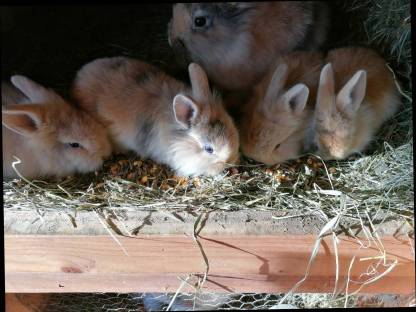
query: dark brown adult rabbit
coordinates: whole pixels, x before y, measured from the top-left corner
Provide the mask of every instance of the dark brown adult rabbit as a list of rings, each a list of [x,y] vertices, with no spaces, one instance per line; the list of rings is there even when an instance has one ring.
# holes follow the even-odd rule
[[[328,22],[328,8],[326,3],[314,1],[272,1],[268,2],[236,2],[214,3],[178,3],[173,6],[173,17],[168,26],[169,42],[178,56],[186,65],[192,61],[199,64],[205,69],[210,80],[223,89],[230,90],[251,88],[270,68],[275,62],[277,57],[296,49],[314,50],[320,47],[326,38]]]

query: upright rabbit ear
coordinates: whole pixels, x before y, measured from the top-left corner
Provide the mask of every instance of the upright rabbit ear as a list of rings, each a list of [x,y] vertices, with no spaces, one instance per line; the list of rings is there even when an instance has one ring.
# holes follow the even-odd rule
[[[188,68],[193,95],[193,96],[196,101],[204,102],[203,101],[209,98],[210,91],[209,84],[207,76],[205,72],[201,66],[195,63],[191,63]]]
[[[21,135],[30,136],[34,134],[40,127],[44,120],[43,108],[39,105],[27,104],[20,104],[18,105],[10,105],[2,109],[2,124],[9,129]]]
[[[316,109],[316,113],[318,120],[322,123],[329,125],[329,119],[331,118],[332,112],[334,108],[335,102],[335,94],[334,75],[331,62],[323,67],[321,71],[319,85],[317,95]]]
[[[282,89],[283,89],[285,83],[287,79],[288,73],[288,67],[285,63],[281,63],[283,64],[278,65],[274,72],[269,84],[267,91],[265,95],[264,102],[267,105],[271,105],[277,101]]]
[[[12,84],[25,94],[26,98],[27,96],[31,102],[36,103],[45,102],[49,102],[59,100],[61,100],[61,97],[53,91],[44,87],[37,83],[24,76],[18,75],[13,75],[11,79]]]
[[[364,99],[366,92],[366,71],[362,70],[358,70],[353,76],[344,86],[340,91],[337,96],[336,100],[337,104],[337,108],[347,115],[348,117],[353,118],[358,110],[361,104]]]
[[[295,115],[302,113],[306,105],[308,98],[309,94],[309,90],[307,86],[303,84],[297,84],[288,90],[283,96],[283,102],[287,111],[293,112]]]
[[[178,123],[185,129],[189,129],[195,122],[196,117],[198,116],[199,110],[196,104],[188,97],[181,94],[177,94],[173,100],[173,109],[175,118]]]

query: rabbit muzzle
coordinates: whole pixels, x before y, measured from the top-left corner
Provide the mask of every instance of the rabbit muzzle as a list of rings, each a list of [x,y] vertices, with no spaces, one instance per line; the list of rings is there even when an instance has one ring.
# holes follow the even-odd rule
[[[185,67],[186,67],[190,64],[191,60],[188,49],[187,49],[185,44],[182,39],[178,38],[175,38],[172,42],[172,48],[174,52],[176,58],[179,63]]]

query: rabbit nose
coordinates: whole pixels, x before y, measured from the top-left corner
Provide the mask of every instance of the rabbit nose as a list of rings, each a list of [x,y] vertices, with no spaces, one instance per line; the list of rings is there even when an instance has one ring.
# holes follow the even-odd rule
[[[319,149],[317,144],[316,143],[312,143],[309,148],[310,148],[310,153],[316,154],[317,153]]]
[[[172,47],[175,52],[176,53],[181,55],[185,55],[187,54],[187,50],[185,45],[182,39],[177,38],[173,40]]]
[[[301,152],[301,154],[305,154],[309,153],[316,154],[318,151],[318,145],[314,142],[310,142],[303,144]]]

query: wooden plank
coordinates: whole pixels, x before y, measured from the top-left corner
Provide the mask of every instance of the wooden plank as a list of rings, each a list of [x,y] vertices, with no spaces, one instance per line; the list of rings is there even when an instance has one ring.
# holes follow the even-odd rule
[[[183,235],[140,235],[136,237],[117,237],[129,255],[124,254],[120,247],[108,236],[95,236],[5,235],[5,258],[6,292],[159,292],[176,291],[182,282],[177,277],[185,277],[189,274],[204,274],[205,265],[199,249],[191,237]],[[208,279],[204,286],[207,291],[232,292],[286,292],[303,277],[315,240],[314,235],[249,236],[238,235],[234,236],[208,236],[200,239],[209,260],[210,268]],[[397,259],[398,263],[390,273],[372,284],[364,287],[362,293],[408,293],[415,290],[415,259],[409,241],[401,241],[391,237],[382,237],[388,261]],[[331,238],[326,238],[323,242],[307,279],[297,291],[303,292],[332,292],[335,279],[335,256]],[[370,259],[359,259],[379,257],[381,253],[374,245],[369,248],[361,248],[355,239],[340,236],[339,255],[340,281],[344,281],[353,255],[357,257],[351,271],[351,280],[365,280],[360,275],[368,271],[371,266],[381,262],[380,258]],[[380,265],[376,269],[381,272],[387,268]],[[350,283],[350,290],[356,289],[358,285]]]
[[[272,217],[283,217],[284,212],[265,210],[248,209],[236,211],[213,211],[208,214],[203,231],[204,235],[286,235],[291,234],[295,235],[318,234],[325,225],[327,221],[318,215],[308,215],[277,220]],[[50,209],[40,212],[34,209],[4,209],[4,234],[67,235],[107,235],[108,231],[101,222],[108,223],[104,218],[100,218],[95,211],[81,210],[74,214],[74,210],[67,210],[57,207],[57,209]],[[185,234],[192,235],[194,225],[199,213],[192,213],[184,211],[147,211],[118,208],[113,210],[118,216],[113,215],[107,217],[118,231],[126,235],[131,234]],[[372,220],[375,225],[382,220],[383,224],[377,228],[378,235],[397,235],[409,233],[414,229],[404,220],[388,220],[387,216],[380,212],[376,220]],[[354,218],[343,216],[342,222],[343,226],[355,229],[353,234],[365,237],[360,229],[359,221]]]
[[[213,211],[208,214],[203,231],[204,234],[221,235],[251,234],[255,235],[282,234],[318,234],[324,225],[326,221],[318,216],[305,216],[279,220],[275,220],[272,216],[280,216],[275,211],[259,211],[252,209],[236,211]],[[4,209],[4,234],[11,234],[80,235],[107,235],[108,231],[102,222],[108,226],[108,222],[94,211],[82,210],[74,214],[73,210],[54,209],[42,211],[42,217],[40,217],[39,212],[33,209],[22,210],[10,209]],[[199,213],[191,213],[184,211],[175,212],[162,210],[158,211],[125,210],[119,207],[113,211],[120,217],[110,216],[112,225],[124,234],[187,234],[192,235],[194,225]],[[390,233],[394,233],[400,227],[396,224],[392,227],[383,226],[383,228],[391,228]]]

